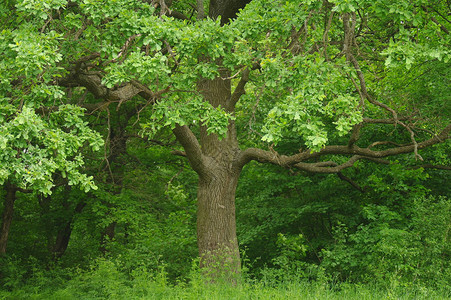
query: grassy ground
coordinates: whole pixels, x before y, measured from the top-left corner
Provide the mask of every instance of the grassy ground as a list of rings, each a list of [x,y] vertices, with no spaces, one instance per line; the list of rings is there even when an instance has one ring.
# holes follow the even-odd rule
[[[381,286],[375,286],[359,284],[333,284],[317,281],[295,280],[289,278],[283,281],[266,278],[262,280],[248,280],[235,285],[224,283],[206,284],[198,269],[193,271],[188,282],[169,283],[163,268],[157,272],[149,272],[145,270],[134,271],[127,273],[118,269],[116,263],[106,260],[101,260],[89,270],[70,269],[43,270],[39,268],[34,269],[28,280],[20,282],[13,279],[18,276],[13,276],[8,280],[4,277],[3,284],[0,288],[0,299],[111,299],[115,300],[154,299],[232,300],[284,299],[356,299],[360,300],[371,299],[451,299],[451,290],[446,286],[440,291],[426,287],[408,286],[395,282]]]
[[[244,284],[233,286],[222,284],[205,284],[201,282],[192,282],[188,284],[169,285],[166,283],[153,280],[136,279],[130,282],[117,281],[115,285],[108,277],[105,282],[98,281],[73,280],[57,288],[50,286],[39,287],[35,286],[26,286],[18,290],[6,292],[0,292],[0,299],[128,299],[190,299],[197,300],[204,299],[208,300],[257,299],[355,299],[363,300],[368,299],[451,299],[451,295],[422,288],[378,288],[365,285],[355,285],[345,284],[332,286],[324,284],[303,282],[283,283],[274,286],[270,286],[262,283]]]

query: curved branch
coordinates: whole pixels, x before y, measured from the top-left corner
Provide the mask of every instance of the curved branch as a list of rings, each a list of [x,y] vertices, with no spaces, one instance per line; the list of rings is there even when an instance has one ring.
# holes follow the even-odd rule
[[[360,155],[364,155],[370,157],[379,158],[401,154],[413,152],[427,147],[442,142],[447,139],[450,138],[449,134],[451,131],[451,124],[449,124],[441,133],[429,139],[419,143],[407,145],[403,145],[398,147],[392,148],[386,150],[374,151],[367,148],[360,148],[356,146],[351,148],[353,152]]]
[[[410,144],[400,144],[390,141],[376,141],[369,145],[367,148],[370,149],[377,146],[384,145],[393,145],[399,147],[407,146]]]
[[[95,53],[85,56],[74,62],[74,66],[68,75],[57,82],[58,86],[69,87],[83,87],[97,98],[100,99],[104,99],[104,101],[99,103],[79,103],[79,105],[86,108],[90,111],[93,111],[105,109],[113,102],[118,102],[118,110],[122,103],[129,100],[138,95],[145,99],[148,104],[154,104],[165,93],[169,91],[171,87],[170,85],[165,88],[155,92],[152,91],[146,86],[137,80],[134,80],[112,88],[108,88],[102,84],[102,73],[91,70],[88,71],[87,63],[98,58],[99,54]]]
[[[369,102],[386,110],[390,112],[395,120],[398,120],[397,113],[393,109],[386,105],[375,100],[369,95],[364,75],[356,59],[352,53],[352,46],[354,38],[355,27],[356,21],[356,16],[354,12],[352,15],[352,23],[349,27],[350,14],[344,14],[343,17],[344,33],[345,33],[342,53],[344,53],[347,61],[351,63],[356,71],[360,84],[360,90],[358,90],[359,94],[363,95]]]
[[[270,151],[264,150],[257,148],[248,148],[241,152],[238,160],[238,164],[242,166],[253,160],[263,163],[269,163],[277,165],[284,167],[287,167],[299,162],[306,160],[313,157],[313,155],[318,158],[319,152],[313,154],[308,151],[304,151],[291,156],[281,155],[274,151]]]
[[[451,131],[451,124],[443,129],[441,133],[429,139],[422,142],[416,144],[402,145],[392,148],[384,150],[375,151],[370,149],[370,147],[366,148],[361,148],[355,145],[351,147],[345,146],[327,146],[320,151],[317,156],[329,154],[338,154],[359,155],[364,156],[368,158],[382,158],[402,154],[410,153],[415,151],[415,149],[419,150],[430,146],[436,144],[440,143],[449,138],[450,138],[449,134]]]
[[[338,173],[342,171],[344,169],[351,167],[359,160],[364,159],[368,159],[374,161],[374,159],[359,155],[354,155],[347,161],[346,162],[339,165],[337,163],[329,162],[323,166],[323,165],[316,163],[305,163],[301,162],[294,165],[295,168],[312,173],[321,173],[325,174],[330,173]]]
[[[367,90],[367,86],[365,80],[364,75],[355,56],[352,53],[351,48],[353,44],[356,20],[356,16],[355,13],[352,13],[352,24],[353,25],[349,26],[349,21],[350,17],[348,13],[343,16],[343,21],[345,32],[345,41],[343,47],[343,52],[345,53],[347,61],[351,62],[355,69],[360,83],[360,90],[356,87],[360,95],[365,97],[369,102],[386,110],[392,114],[395,124],[399,124],[407,130],[410,136],[410,138],[414,147],[413,151],[416,159],[424,160],[419,154],[418,151],[418,144],[415,138],[415,135],[412,129],[406,124],[402,122],[398,119],[398,113],[393,109],[387,105],[383,103],[379,102],[371,97]],[[361,126],[355,126],[350,139],[348,146],[352,146],[358,138],[359,131]]]
[[[339,165],[335,163],[335,166],[319,166],[313,163],[305,163],[301,162],[294,165],[295,168],[312,173],[337,173],[346,168],[350,167],[358,160],[364,158],[360,155],[356,155],[351,157],[348,161],[340,165]]]
[[[363,123],[359,123],[359,124],[354,125],[352,129],[350,138],[348,142],[348,147],[351,147],[356,143],[360,136],[360,131],[363,126]]]
[[[365,190],[362,188],[354,181],[350,178],[342,174],[342,172],[338,172],[337,174],[340,179],[347,182],[353,187],[358,190],[362,193],[365,193]]]
[[[185,154],[189,161],[192,168],[199,174],[204,173],[205,171],[205,159],[203,153],[202,155],[201,147],[197,139],[193,133],[188,126],[184,125],[185,126],[176,125],[174,129],[172,130],[176,138],[185,150]]]
[[[168,13],[168,16],[170,16],[177,19],[182,20],[189,20],[189,18],[187,16],[180,12],[172,10],[171,9]]]
[[[367,148],[362,148],[355,145],[351,146],[339,145],[333,145],[327,146],[318,152],[311,153],[309,149],[290,156],[282,155],[271,149],[271,151],[254,148],[249,148],[241,152],[238,163],[243,166],[247,163],[253,160],[264,163],[269,163],[285,167],[293,166],[307,171],[321,173],[335,173],[345,168],[350,166],[359,159],[366,159],[374,161],[378,163],[388,163],[388,161],[381,159],[385,157],[414,152],[420,149],[442,142],[450,137],[449,134],[451,131],[451,123],[439,134],[427,140],[416,144],[402,145],[384,150],[370,150],[374,143]],[[304,161],[320,157],[324,155],[354,155],[346,164],[332,166],[331,162],[311,163],[304,163]],[[324,164],[329,164],[327,169]]]
[[[232,95],[228,104],[228,109],[232,111],[242,95],[245,94],[245,86],[249,79],[250,70],[249,67],[246,67],[243,72],[243,74],[241,78]]]

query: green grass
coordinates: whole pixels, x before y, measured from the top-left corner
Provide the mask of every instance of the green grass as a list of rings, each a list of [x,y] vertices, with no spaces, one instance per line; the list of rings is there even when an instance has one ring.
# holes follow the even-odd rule
[[[189,284],[183,283],[172,285],[154,279],[142,277],[130,281],[114,280],[110,277],[103,281],[88,277],[84,278],[76,278],[56,288],[51,286],[40,287],[36,286],[24,286],[18,290],[6,292],[0,292],[0,299],[125,299],[171,299],[216,300],[250,299],[254,300],[263,299],[355,299],[363,300],[368,299],[451,299],[451,295],[423,288],[379,288],[366,285],[354,285],[348,284],[334,285],[322,284],[314,282],[302,282],[282,283],[271,286],[261,282],[234,285],[226,284],[206,284],[202,281],[193,280]]]
[[[286,299],[356,299],[360,300],[371,299],[451,299],[451,291],[448,286],[440,290],[412,285],[404,286],[398,282],[394,282],[381,286],[343,283],[337,284],[331,284],[324,281],[310,281],[291,278],[280,280],[268,277],[261,280],[246,280],[234,285],[226,282],[206,283],[199,270],[194,267],[187,282],[169,283],[164,267],[152,272],[143,269],[132,271],[128,273],[122,269],[113,261],[105,259],[100,259],[88,270],[56,268],[52,270],[46,270],[39,268],[35,268],[27,280],[21,282],[3,277],[3,286],[0,286],[0,299],[82,299],[110,299],[114,300],[155,299],[231,300]]]

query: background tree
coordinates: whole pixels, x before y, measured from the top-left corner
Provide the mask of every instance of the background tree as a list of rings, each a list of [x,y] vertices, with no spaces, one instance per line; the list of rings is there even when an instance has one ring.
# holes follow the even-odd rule
[[[2,228],[0,235],[0,254],[5,254],[9,230],[12,220],[14,204],[17,192],[35,192],[46,195],[52,194],[52,190],[59,181],[65,181],[70,185],[79,185],[86,191],[97,188],[91,178],[79,171],[83,163],[83,157],[79,151],[86,143],[98,151],[101,141],[100,136],[91,130],[81,118],[83,112],[79,107],[67,106],[60,106],[56,112],[52,112],[44,118],[38,117],[31,107],[23,106],[17,110],[10,105],[11,110],[3,112],[0,128],[2,144],[0,147],[2,151],[0,161],[1,173],[0,182],[4,184],[5,194],[3,209]]]
[[[26,1],[7,1],[1,12],[8,19],[2,39],[2,52],[9,52],[15,63],[1,65],[11,75],[2,81],[2,90],[21,91],[24,78],[34,83],[32,91],[43,93],[86,108],[92,113],[101,114],[128,104],[136,111],[135,122],[143,124],[143,135],[152,135],[166,128],[171,130],[183,149],[173,153],[186,157],[199,178],[197,197],[197,238],[202,264],[216,274],[224,271],[228,277],[239,272],[240,266],[235,217],[235,193],[242,168],[252,160],[313,173],[337,173],[352,185],[353,181],[339,172],[363,160],[390,165],[388,157],[409,153],[421,161],[420,150],[446,140],[451,129],[445,118],[431,119],[427,107],[418,91],[427,79],[434,87],[427,90],[428,101],[447,101],[446,87],[449,79],[440,72],[449,68],[449,31],[446,19],[447,4],[442,1],[429,5],[419,1],[279,1],[253,0],[240,12],[236,1],[196,2],[200,18],[190,17],[189,2],[180,1],[173,3],[128,0],[114,1],[85,1],[44,1],[37,3]],[[49,71],[29,73],[31,57],[35,58],[36,70],[42,70],[42,64],[53,66]],[[92,97],[67,97],[78,90],[86,90]],[[208,6],[208,17],[204,19],[201,6]],[[33,98],[19,97],[25,104],[34,102]],[[14,96],[6,96],[3,103],[13,103]],[[379,128],[388,134],[380,136],[374,128]],[[39,105],[51,108],[51,101]],[[426,74],[440,74],[433,79]],[[107,137],[113,132],[109,126]],[[20,75],[10,70],[23,71]]]

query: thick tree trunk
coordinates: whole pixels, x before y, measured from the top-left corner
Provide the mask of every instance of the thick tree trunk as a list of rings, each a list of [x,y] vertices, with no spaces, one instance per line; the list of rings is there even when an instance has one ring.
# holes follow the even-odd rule
[[[226,138],[220,139],[214,134],[207,134],[206,128],[201,125],[199,141],[186,126],[177,128],[173,131],[179,141],[185,149],[188,158],[192,167],[199,175],[198,192],[197,234],[199,253],[201,260],[201,266],[213,281],[220,278],[235,282],[240,273],[241,268],[239,251],[236,233],[235,202],[235,193],[242,166],[237,161],[240,154],[234,121],[230,120]],[[220,106],[230,113],[234,113],[236,100],[232,98],[231,87],[231,81],[227,79],[230,75],[228,70],[222,70],[219,77],[212,80],[206,79],[199,80],[197,88],[204,98],[208,102],[214,107]],[[244,7],[251,0],[210,0],[209,17],[215,19],[220,15],[222,25],[228,22],[230,18],[234,18],[239,9]],[[218,65],[222,64],[218,61]]]
[[[0,257],[6,253],[7,242],[13,215],[14,208],[14,204],[16,197],[17,188],[7,182],[4,186],[6,193],[4,204],[4,208],[2,216],[2,223],[0,235]]]
[[[222,140],[216,134],[208,134],[206,126],[201,126],[199,139],[194,136],[193,132],[186,126],[178,126],[174,129],[174,133],[184,149],[192,167],[199,175],[198,188],[198,199],[197,232],[199,253],[203,270],[214,281],[221,278],[235,283],[240,273],[240,258],[236,233],[235,206],[235,193],[242,166],[236,162],[241,153],[238,145],[234,121],[230,119],[227,134]],[[231,84],[229,79],[223,79],[229,77],[229,72],[224,70],[219,77],[212,80],[200,80],[197,87],[205,100],[215,107],[220,106],[232,114],[235,107],[231,100]]]
[[[241,271],[240,257],[236,232],[235,201],[236,188],[242,167],[237,161],[240,154],[234,121],[230,119],[226,138],[220,139],[214,134],[208,134],[205,127],[201,125],[199,143],[187,126],[175,128],[174,133],[185,149],[188,158],[192,167],[199,175],[198,191],[197,234],[199,253],[201,260],[201,266],[208,274],[212,281],[221,278],[235,283]],[[197,89],[203,95],[204,99],[214,107],[220,106],[230,113],[234,113],[236,100],[232,98],[230,78],[226,80],[230,75],[228,70],[220,70],[220,76],[212,80],[204,79],[198,81]],[[234,18],[239,9],[244,7],[251,0],[210,0],[209,17],[214,19],[222,15],[221,24],[228,23],[229,18]],[[218,61],[218,65],[222,64]]]
[[[215,279],[220,278],[235,282],[240,273],[240,257],[236,233],[235,204],[235,193],[239,175],[239,172],[235,172],[215,166],[207,175],[199,175],[198,197],[197,228],[197,236],[199,253],[201,260],[201,268],[208,273],[209,277]]]

